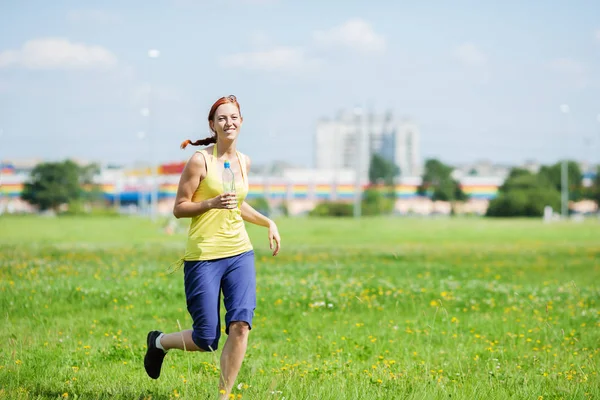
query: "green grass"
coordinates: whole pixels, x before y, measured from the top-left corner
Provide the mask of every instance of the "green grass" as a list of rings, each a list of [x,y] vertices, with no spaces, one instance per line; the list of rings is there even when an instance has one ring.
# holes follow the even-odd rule
[[[279,221],[283,242],[282,254],[270,257],[265,229],[248,226],[257,254],[258,306],[247,354],[233,393],[245,399],[589,399],[600,398],[600,222],[544,224],[539,220],[426,219],[390,219],[332,220],[289,219]],[[215,399],[219,354],[171,352],[166,357],[161,378],[155,382],[146,376],[143,367],[146,333],[150,330],[176,331],[192,324],[185,306],[182,271],[167,272],[182,254],[186,231],[167,236],[158,224],[135,218],[70,218],[0,217],[0,386],[0,399],[171,399]]]

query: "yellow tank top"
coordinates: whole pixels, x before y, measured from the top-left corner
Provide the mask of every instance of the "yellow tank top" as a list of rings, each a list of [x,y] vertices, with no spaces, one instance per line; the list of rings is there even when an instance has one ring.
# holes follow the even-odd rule
[[[236,180],[235,185],[238,204],[235,209],[211,209],[198,216],[192,218],[189,230],[185,254],[183,259],[187,261],[208,260],[234,256],[253,249],[241,215],[241,206],[248,192],[248,183],[246,169],[246,164],[243,154],[236,152],[237,159],[239,163],[242,177],[241,181]],[[213,157],[208,157],[208,153],[204,150],[199,150],[205,158],[207,170],[206,177],[201,181],[192,198],[192,202],[199,202],[213,198],[224,192],[221,177],[223,168],[218,168],[217,155],[217,147],[215,143],[213,150]]]

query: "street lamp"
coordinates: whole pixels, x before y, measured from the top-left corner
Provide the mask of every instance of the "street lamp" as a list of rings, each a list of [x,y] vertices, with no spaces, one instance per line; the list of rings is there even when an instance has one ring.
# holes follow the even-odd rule
[[[147,134],[143,131],[138,131],[136,136],[141,141],[142,156],[140,162],[140,171],[139,176],[137,173],[138,189],[138,213],[144,213],[146,208],[146,203],[145,196],[146,194],[144,189],[146,184],[145,178],[145,174],[144,170],[146,166],[144,161],[145,157],[144,155],[146,148],[144,140]],[[146,117],[150,114],[147,108],[141,109],[141,114]]]
[[[598,131],[598,150],[599,150],[597,154],[600,154],[600,128]],[[598,113],[596,117],[598,123],[600,124],[600,113]],[[598,165],[600,168],[600,162],[599,160]]]
[[[598,153],[596,154],[600,154],[600,128],[598,131],[598,139],[597,143]],[[595,174],[600,174],[600,160],[598,160],[598,162],[596,166],[596,169]],[[598,217],[600,220],[600,199],[597,200],[599,200],[598,205]],[[597,122],[600,124],[600,113],[598,113],[596,117]],[[600,177],[596,177],[596,182],[600,182]],[[600,187],[599,187],[595,189],[599,191],[600,191]]]
[[[2,202],[4,195],[3,197],[2,180],[2,173],[3,167],[2,154],[0,154],[0,214],[4,213],[3,212],[3,207]],[[2,138],[4,130],[1,127],[0,130],[0,143]]]
[[[152,84],[153,78],[151,75],[148,94],[148,107],[152,110],[145,116],[149,116],[148,129],[150,132],[149,138],[151,171],[152,175],[151,192],[151,219],[152,221],[156,220],[158,196],[158,186],[156,154],[156,133],[152,128],[153,117],[156,113],[155,109],[153,109],[154,104],[152,101]],[[160,55],[160,51],[156,49],[150,49],[148,52],[148,57],[152,59],[157,59]]]
[[[563,218],[568,218],[568,201],[569,197],[568,188],[568,167],[567,158],[566,154],[562,161],[561,166],[561,214]],[[570,108],[567,104],[563,104],[559,107],[562,113],[567,115],[567,145],[569,139],[571,126],[570,121]]]
[[[363,106],[364,107],[356,107],[354,111],[356,131],[356,139],[355,141],[356,145],[355,184],[354,206],[353,213],[355,218],[361,218],[362,186],[362,181],[364,172],[365,156],[368,152],[365,139],[367,132],[366,126],[367,122],[367,108]]]

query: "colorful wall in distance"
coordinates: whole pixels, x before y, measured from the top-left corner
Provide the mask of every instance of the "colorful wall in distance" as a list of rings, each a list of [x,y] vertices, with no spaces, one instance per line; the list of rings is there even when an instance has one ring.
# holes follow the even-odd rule
[[[315,183],[304,181],[291,182],[273,177],[252,176],[252,182],[249,187],[248,200],[263,197],[272,200],[352,201],[354,197],[355,187],[353,182],[333,184],[319,182]],[[146,169],[129,170],[119,178],[109,171],[102,175],[103,182],[101,190],[106,200],[114,201],[118,195],[121,203],[136,203],[144,199],[150,199],[148,184],[151,173],[147,168]],[[8,163],[0,163],[0,196],[12,198],[20,196],[24,183],[27,178],[27,171],[23,171]],[[159,199],[169,199],[176,197],[178,178],[185,166],[185,162],[175,162],[167,164],[160,165],[157,172],[160,184],[158,194]],[[496,196],[500,182],[494,178],[481,177],[476,179],[466,178],[461,182],[464,192],[474,199],[491,199]],[[408,178],[394,187],[396,199],[409,199],[417,197],[417,186],[420,180],[415,178]],[[122,181],[118,186],[117,178]],[[380,187],[379,190],[389,190]]]
[[[23,189],[23,184],[17,183],[11,183],[9,184],[1,184],[0,187],[0,196],[17,197],[19,197]]]
[[[351,201],[354,197],[354,185],[306,184],[251,184],[249,188],[248,199],[263,197],[273,200],[296,200],[303,199]],[[463,190],[473,199],[490,199],[495,197],[498,189],[496,185],[464,185]],[[136,202],[143,197],[150,198],[150,193],[134,186],[125,186],[119,194],[121,202]],[[417,185],[400,184],[395,187],[396,199],[409,199],[417,196]],[[0,196],[18,197],[23,189],[23,184],[1,184],[0,189]],[[177,184],[168,183],[160,185],[158,195],[159,199],[175,198],[177,190]],[[106,200],[114,201],[117,194],[115,184],[102,184],[101,189]],[[388,190],[380,188],[379,190]]]

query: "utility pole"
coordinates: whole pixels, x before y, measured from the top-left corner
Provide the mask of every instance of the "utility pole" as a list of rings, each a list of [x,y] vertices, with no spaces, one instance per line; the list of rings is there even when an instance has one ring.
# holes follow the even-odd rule
[[[367,108],[364,104],[363,107],[355,108],[354,113],[357,128],[356,131],[356,170],[354,208],[354,218],[360,218],[362,213],[362,183],[365,165],[365,156],[368,152],[367,144],[365,139],[368,134],[367,129]]]
[[[148,128],[150,132],[149,138],[150,144],[150,163],[152,179],[151,180],[151,220],[154,221],[156,220],[158,204],[158,175],[157,171],[158,167],[156,151],[156,131],[153,127],[153,123],[155,120],[156,109],[152,91],[152,85],[153,77],[151,77],[150,81],[148,97],[149,108],[150,110]],[[158,58],[160,54],[159,50],[153,49],[148,51],[149,58],[154,59]]]
[[[568,203],[569,199],[568,178],[568,155],[564,153],[563,158],[561,165],[561,215],[563,219],[568,219]],[[570,107],[566,104],[560,105],[560,108],[562,113],[567,115],[567,127],[566,131],[567,139],[564,148],[566,150],[570,136],[571,138]]]

